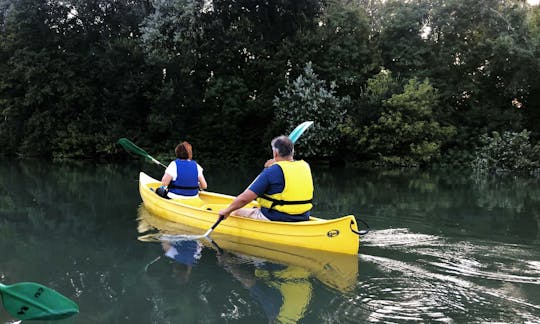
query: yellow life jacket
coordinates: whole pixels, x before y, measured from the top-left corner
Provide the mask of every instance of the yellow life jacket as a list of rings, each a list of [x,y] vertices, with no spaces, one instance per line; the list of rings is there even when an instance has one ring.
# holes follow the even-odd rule
[[[281,167],[284,175],[285,185],[283,192],[270,195],[263,195],[257,199],[260,206],[271,209],[291,215],[300,215],[312,209],[313,187],[313,182],[310,167],[304,160],[297,161],[280,161],[275,163]]]

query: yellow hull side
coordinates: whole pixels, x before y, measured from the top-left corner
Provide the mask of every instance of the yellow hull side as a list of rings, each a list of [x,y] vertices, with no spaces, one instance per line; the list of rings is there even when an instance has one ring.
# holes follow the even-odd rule
[[[256,220],[233,216],[227,217],[213,232],[231,236],[231,240],[245,238],[254,240],[323,251],[348,254],[358,254],[359,238],[352,230],[358,231],[356,222],[352,214],[337,219],[327,220],[312,217],[309,221],[292,223],[288,222],[272,222]],[[141,171],[139,179],[139,191],[145,207],[151,213],[168,220],[206,231],[211,227],[218,217],[217,213],[232,201],[234,197],[216,193],[206,192],[200,192],[199,198],[187,200],[169,200],[159,197],[154,191],[161,183]],[[250,207],[257,206],[254,201]]]
[[[292,269],[301,268],[307,270],[307,275],[300,273],[292,274],[288,271],[284,276],[291,277],[287,279],[295,279],[297,274],[300,278],[314,277],[331,288],[344,292],[352,290],[357,285],[358,267],[358,255],[328,252],[276,244],[272,242],[263,242],[246,238],[240,238],[218,233],[212,233],[212,239],[218,246],[226,251],[241,255],[264,259],[288,266]],[[157,228],[160,233],[198,233],[200,230],[170,221],[150,213],[144,206],[140,206],[138,212],[140,234]],[[207,240],[200,240],[203,244],[211,248],[216,247]]]

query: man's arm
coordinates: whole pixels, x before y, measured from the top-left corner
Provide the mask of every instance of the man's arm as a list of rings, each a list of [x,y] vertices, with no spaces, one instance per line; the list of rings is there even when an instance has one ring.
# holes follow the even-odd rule
[[[243,193],[236,197],[230,205],[226,208],[220,211],[219,210],[219,215],[224,217],[224,219],[228,217],[232,212],[243,207],[247,204],[256,199],[257,198],[257,194],[249,189],[246,189]]]

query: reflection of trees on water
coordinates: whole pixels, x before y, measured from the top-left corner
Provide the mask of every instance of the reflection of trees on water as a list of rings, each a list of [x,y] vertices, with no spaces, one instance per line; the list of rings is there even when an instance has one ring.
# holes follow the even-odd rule
[[[0,245],[0,255],[4,256],[0,275],[6,283],[22,281],[37,281],[61,292],[78,303],[84,311],[76,317],[82,322],[93,323],[119,323],[214,322],[220,322],[222,314],[215,309],[230,302],[239,307],[242,320],[257,322],[264,316],[257,302],[242,303],[250,293],[244,292],[238,296],[239,300],[226,300],[236,295],[225,296],[221,292],[230,290],[232,277],[217,266],[216,259],[206,259],[200,269],[192,272],[188,283],[166,262],[157,263],[149,269],[155,272],[143,273],[145,265],[155,257],[154,247],[136,241],[136,226],[135,219],[140,201],[137,191],[137,177],[139,168],[122,165],[102,165],[85,162],[81,163],[43,164],[37,162],[17,162],[0,164],[0,186],[2,193],[0,212],[0,232],[3,242],[10,243]]]
[[[483,193],[477,200],[479,206],[490,211],[498,211],[502,214],[507,211],[506,215],[512,217],[515,222],[521,222],[523,228],[528,230],[527,233],[536,231],[536,239],[540,239],[540,180],[538,176],[535,177],[524,174],[520,175],[504,174],[503,175],[489,176],[475,175],[472,177],[476,186],[476,190]]]
[[[512,209],[518,212],[521,212],[530,207],[531,204],[536,204],[540,203],[540,179],[536,177],[518,176],[514,175],[492,176],[473,175],[472,178],[476,187],[475,189],[483,194],[479,196],[477,200],[480,207],[490,209],[500,208],[505,209]]]
[[[535,218],[537,225],[537,235],[536,237],[537,241],[540,241],[540,213],[537,208],[533,212],[533,214]]]
[[[24,161],[0,163],[0,228],[2,264],[0,275],[7,283],[22,281],[37,281],[58,290],[79,303],[84,311],[77,317],[84,323],[151,323],[209,321],[224,321],[215,305],[239,306],[241,320],[255,322],[261,319],[261,308],[255,303],[243,303],[250,295],[238,284],[231,292],[232,276],[221,269],[214,258],[202,258],[205,265],[193,270],[189,282],[184,283],[167,263],[157,263],[151,267],[158,273],[140,273],[147,263],[156,257],[156,247],[136,242],[136,217],[140,199],[137,192],[137,174],[140,166],[104,165],[89,163],[54,164]],[[394,170],[387,172],[370,172],[361,170],[323,169],[314,168],[316,216],[331,218],[352,213],[366,220],[375,229],[409,227],[414,232],[429,234],[439,226],[443,231],[453,230],[464,235],[496,235],[502,240],[507,236],[540,240],[540,196],[539,179],[525,176],[476,178],[466,173],[443,171]],[[305,322],[317,322],[326,313],[329,319],[355,320],[344,314],[361,315],[360,301],[350,309],[351,301],[343,294],[327,294],[334,301],[328,301],[319,295],[310,302],[310,309],[321,308],[321,312],[306,312]],[[250,172],[234,178],[232,183],[224,183],[231,175],[207,170],[211,187],[222,188],[230,193],[243,190],[253,178]],[[329,289],[315,280],[311,280],[315,291]],[[368,273],[369,264],[362,263],[361,273]],[[163,171],[157,167],[150,173],[158,175]],[[221,295],[222,291],[231,291],[228,295]]]
[[[134,241],[134,219],[139,201],[136,194],[137,168],[123,165],[105,165],[86,162],[54,164],[25,160],[0,163],[0,186],[2,193],[0,212],[0,234],[4,243],[0,245],[0,253],[3,257],[0,275],[5,282],[37,281],[61,292],[78,303],[84,311],[77,315],[81,322],[96,323],[125,322],[125,314],[129,314],[133,305],[147,303],[144,289],[137,283],[136,264],[124,260],[137,260],[137,250],[130,248]]]
[[[471,172],[446,170],[432,171],[422,171],[414,169],[383,171],[350,170],[346,169],[319,169],[314,171],[315,191],[314,213],[323,218],[333,218],[351,213],[363,219],[371,220],[371,224],[378,228],[422,226],[423,220],[429,219],[429,228],[432,229],[433,223],[458,228],[466,227],[479,232],[495,231],[505,234],[527,237],[535,237],[539,234],[538,210],[540,210],[540,178],[528,176],[508,176],[504,177],[488,175],[478,180]]]
[[[20,162],[2,164],[0,171],[2,188],[6,188],[3,200],[12,202],[0,210],[5,216],[21,220],[26,218],[31,221],[24,226],[39,226],[48,229],[63,227],[82,232],[87,232],[93,230],[87,226],[103,227],[103,223],[97,224],[95,220],[115,219],[109,215],[114,214],[115,210],[121,211],[128,207],[136,211],[136,206],[131,206],[133,192],[136,192],[136,172],[120,165],[102,165],[85,162],[74,162],[59,164],[40,163],[39,161],[24,161]],[[128,171],[131,171],[133,182],[129,181]]]

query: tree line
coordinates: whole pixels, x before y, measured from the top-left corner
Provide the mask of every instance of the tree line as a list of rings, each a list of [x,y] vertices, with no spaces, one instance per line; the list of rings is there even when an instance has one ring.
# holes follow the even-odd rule
[[[517,162],[529,167],[538,166],[540,129],[540,8],[518,0],[329,0],[269,1],[247,0],[0,0],[0,144],[2,154],[56,158],[118,158],[126,155],[115,142],[125,136],[151,153],[170,157],[179,140],[192,142],[197,160],[212,162],[247,163],[268,158],[269,140],[277,134],[287,134],[302,121],[313,120],[316,124],[300,138],[297,155],[314,160],[398,166],[445,164],[497,166],[497,151],[514,149],[525,157]]]

